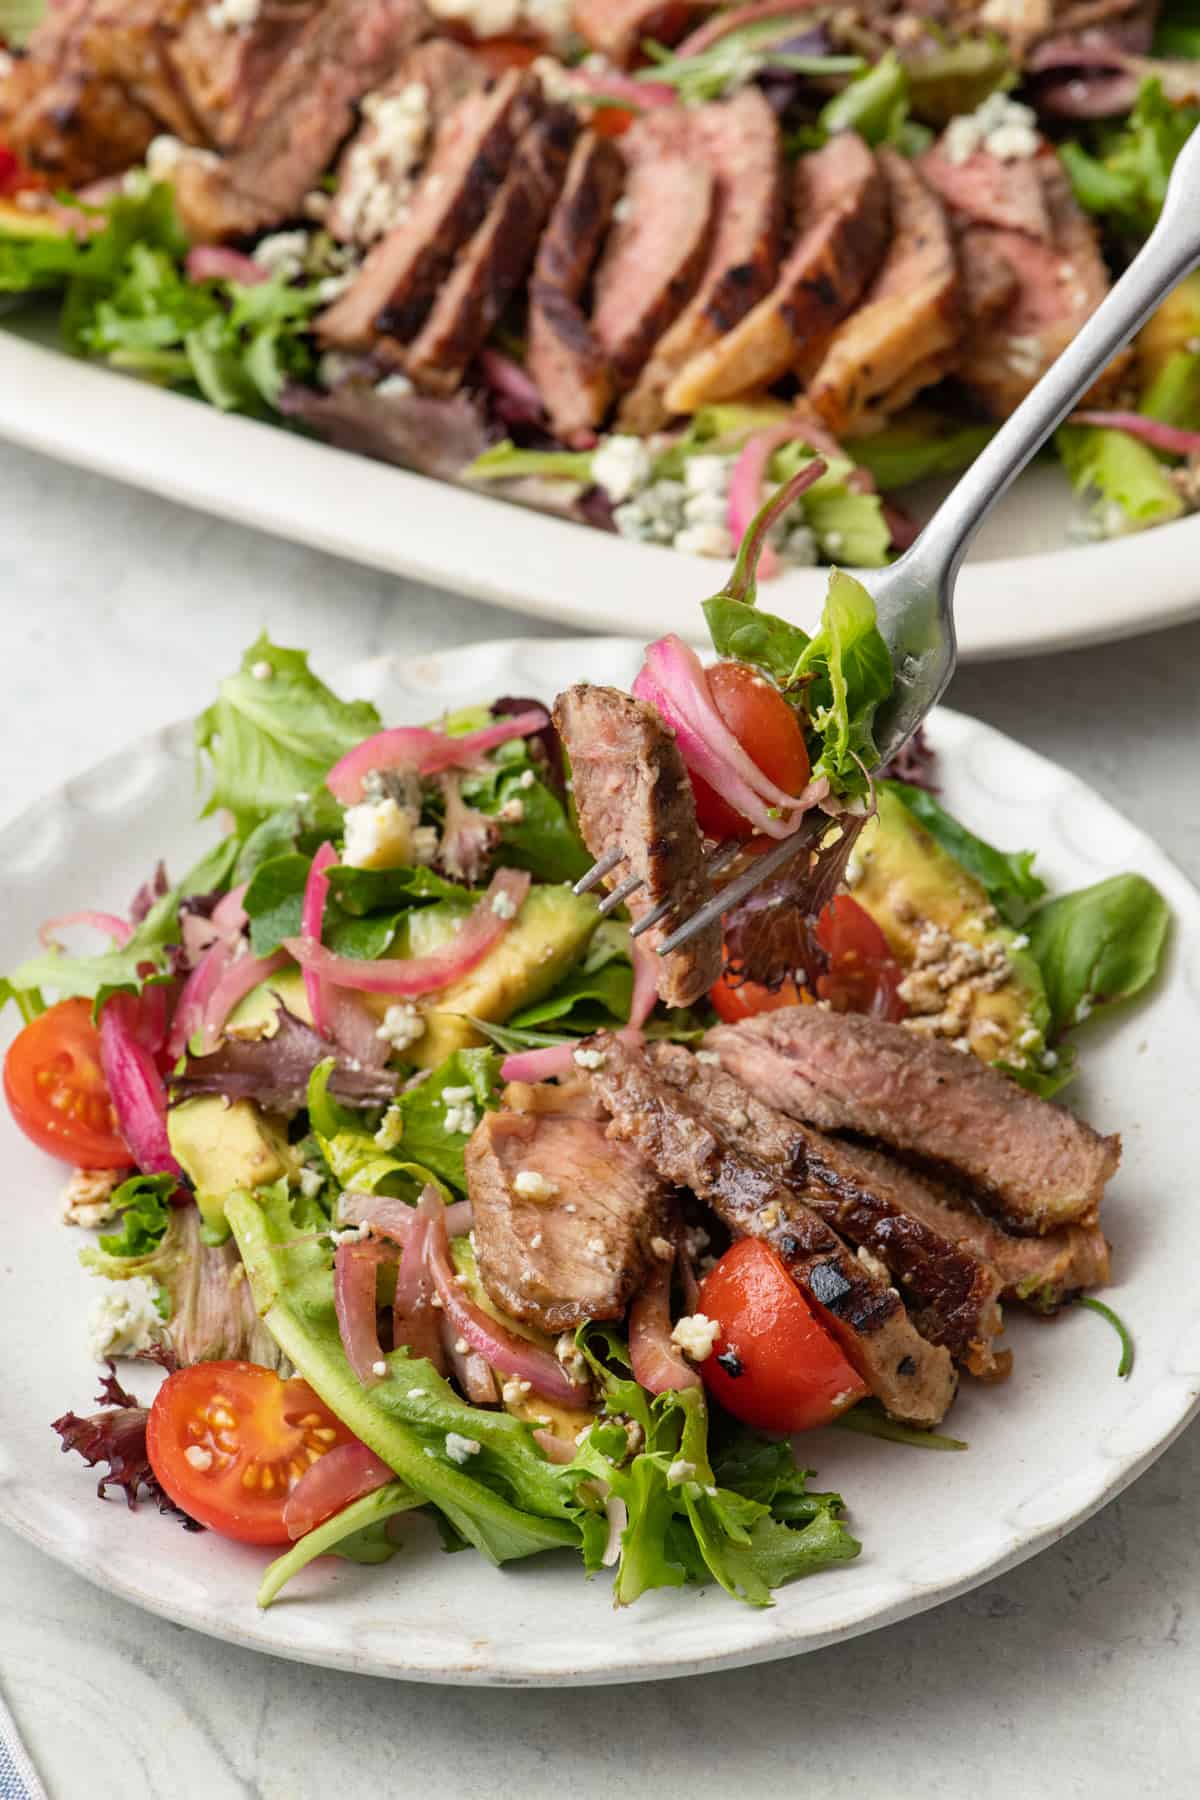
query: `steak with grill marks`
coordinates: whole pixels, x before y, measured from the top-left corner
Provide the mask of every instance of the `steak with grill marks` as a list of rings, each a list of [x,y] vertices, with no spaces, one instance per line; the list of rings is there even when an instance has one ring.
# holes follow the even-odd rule
[[[932,1343],[943,1345],[976,1375],[992,1379],[1007,1375],[1011,1356],[996,1351],[993,1340],[1004,1329],[997,1301],[1001,1286],[998,1274],[969,1249],[940,1234],[905,1208],[901,1172],[891,1181],[882,1157],[867,1163],[858,1148],[832,1139],[766,1106],[724,1070],[700,1062],[685,1047],[661,1043],[651,1051],[651,1060],[661,1077],[702,1109],[733,1149],[745,1151],[771,1167],[792,1193],[838,1233],[879,1261],[904,1291],[917,1329]]]
[[[733,1146],[708,1113],[669,1084],[651,1062],[643,1048],[604,1034],[588,1041],[605,1059],[588,1078],[610,1116],[609,1138],[630,1145],[665,1182],[688,1189],[711,1208],[734,1234],[761,1237],[781,1258],[799,1287],[816,1309],[874,1393],[894,1417],[918,1426],[933,1426],[942,1419],[955,1393],[956,1376],[948,1349],[931,1344],[914,1326],[896,1290],[862,1263],[823,1220],[789,1188],[778,1169]]]
[[[445,395],[456,390],[526,275],[542,229],[563,180],[577,129],[574,112],[559,106],[534,123],[518,143],[507,174],[481,226],[459,254],[454,271],[440,291],[422,331],[406,353],[385,338],[377,348],[385,358],[400,360],[416,384],[424,390]]]
[[[884,147],[877,154],[889,191],[893,236],[879,274],[861,303],[836,331],[808,387],[808,402],[837,437],[868,431],[907,404],[920,390],[942,378],[951,367],[962,328],[961,291],[958,262],[947,217],[938,197],[924,184],[909,160]]]
[[[566,1111],[521,1110],[487,1113],[465,1150],[467,1182],[474,1213],[474,1233],[480,1278],[495,1304],[524,1322],[553,1334],[573,1328],[587,1319],[619,1319],[655,1261],[651,1241],[661,1237],[667,1222],[667,1191],[659,1179],[633,1152],[608,1140],[602,1120],[588,1115],[586,1106]],[[547,1186],[545,1198],[522,1194],[517,1181],[522,1174],[541,1177]]]
[[[655,345],[695,293],[704,269],[712,233],[716,184],[712,168],[694,153],[688,115],[682,107],[644,115],[622,138],[622,151],[629,169],[621,217],[609,237],[596,272],[592,329],[613,368],[618,387],[632,386]]]
[[[726,1068],[768,1105],[827,1131],[851,1131],[881,1142],[893,1151],[965,1181],[995,1215],[1020,1232],[1043,1233],[1069,1223],[1094,1224],[1106,1183],[1117,1170],[1120,1138],[1102,1136],[1067,1110],[1032,1095],[974,1057],[876,1018],[798,1006],[710,1030],[704,1041]]]
[[[524,70],[511,70],[486,93],[468,96],[444,123],[405,218],[371,249],[355,282],[316,321],[316,331],[324,344],[343,349],[368,348],[380,331],[402,342],[411,340],[421,328],[443,283],[449,278],[458,250],[478,228],[505,176],[517,142],[542,110],[539,83]]]
[[[793,369],[811,373],[833,328],[849,313],[877,272],[889,240],[889,199],[884,177],[871,151],[857,135],[846,131],[797,164],[795,179],[800,234],[772,290],[741,321],[683,367],[666,391],[665,403],[670,413],[691,413],[706,404],[736,397],[770,384]]]
[[[959,161],[948,155],[943,142],[926,153],[917,165],[924,180],[958,216],[973,223],[1018,232],[1045,242],[1051,238],[1051,222],[1035,159],[1026,157],[1006,161],[982,149]]]
[[[773,286],[778,272],[784,212],[785,188],[781,138],[775,114],[759,89],[750,85],[729,101],[696,108],[689,116],[695,154],[711,166],[716,178],[716,221],[706,266],[696,294],[657,345],[636,386],[621,408],[621,425],[643,434],[659,429],[671,415],[663,398],[675,375],[691,360],[739,322]]]
[[[570,758],[580,830],[595,859],[619,845],[625,855],[607,880],[611,888],[637,873],[645,884],[626,902],[635,920],[670,897],[674,912],[640,939],[651,953],[679,920],[711,898],[691,783],[676,741],[655,709],[617,689],[581,683],[558,696],[553,717]],[[658,958],[658,995],[669,1006],[690,1006],[714,985],[722,969],[721,929],[718,921],[667,957]]]
[[[175,177],[175,197],[180,214],[193,238],[214,241],[251,234],[297,216],[305,195],[316,185],[354,124],[356,103],[387,78],[398,61],[430,27],[421,0],[327,0],[305,26],[264,87],[238,150],[216,166],[196,158],[182,158]]]
[[[624,182],[625,167],[620,152],[612,141],[587,131],[575,148],[563,187],[539,245],[529,291],[526,368],[540,392],[553,432],[567,442],[594,430],[604,418],[613,395],[613,374],[607,356],[595,336],[580,302],[605,237]]]
[[[262,103],[270,93],[277,70],[304,35],[325,0],[291,0],[290,4],[265,6],[251,24],[234,30],[213,19],[214,8],[204,3],[193,8],[177,36],[167,43],[166,54],[206,141],[225,153],[239,147],[268,122]]]

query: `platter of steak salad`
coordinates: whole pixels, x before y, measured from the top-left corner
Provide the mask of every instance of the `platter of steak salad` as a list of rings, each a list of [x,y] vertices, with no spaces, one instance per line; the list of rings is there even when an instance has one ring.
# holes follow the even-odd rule
[[[935,503],[1075,335],[1156,223],[1175,156],[1200,118],[1200,31],[1188,0],[940,0],[866,5],[530,0],[0,0],[0,434],[190,503],[375,565],[596,630],[641,630],[641,584],[652,585],[667,628],[694,629],[695,558],[734,555],[765,489],[822,454],[829,468],[763,559],[781,613],[814,630],[830,565],[879,568],[911,542]],[[964,656],[1009,654],[1146,630],[1194,610],[1200,498],[1200,275],[1183,283],[1112,365],[987,528],[963,578],[960,635]]]
[[[676,637],[592,640],[582,681],[576,640],[483,645],[410,664],[383,658],[327,686],[300,651],[259,638],[198,720],[153,735],[35,806],[3,834],[4,1153],[9,1188],[25,1200],[4,1266],[1,1519],[115,1593],[196,1628],[283,1655],[410,1678],[478,1683],[588,1682],[674,1675],[810,1649],[933,1604],[1034,1553],[1131,1481],[1190,1418],[1200,1387],[1194,1191],[1200,905],[1168,860],[1085,786],[990,729],[946,711],[892,765],[878,767],[871,722],[892,675],[866,590],[837,570],[813,636],[757,606],[745,566],[703,609],[715,659]],[[784,835],[798,846],[767,886],[674,949],[675,928]]]

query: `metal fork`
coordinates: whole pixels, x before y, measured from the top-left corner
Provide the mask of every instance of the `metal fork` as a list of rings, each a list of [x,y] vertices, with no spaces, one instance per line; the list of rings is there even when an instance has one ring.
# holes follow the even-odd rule
[[[946,690],[958,658],[952,605],[956,579],[968,548],[984,519],[1022,470],[1175,284],[1200,263],[1200,129],[1194,132],[1177,159],[1159,222],[1141,251],[1083,327],[972,464],[908,550],[892,565],[863,577],[875,600],[880,631],[892,652],[894,689],[877,713],[875,734],[882,764],[900,751]],[[662,956],[682,946],[770,878],[812,840],[803,830],[781,841],[688,918],[657,947]],[[614,870],[624,854],[618,847],[602,856],[576,887],[584,892]],[[601,910],[610,911],[643,885],[639,877],[629,877],[608,894]],[[661,922],[672,908],[669,898],[635,924],[634,936]],[[714,875],[732,859],[739,846],[726,843],[708,859],[707,872]]]

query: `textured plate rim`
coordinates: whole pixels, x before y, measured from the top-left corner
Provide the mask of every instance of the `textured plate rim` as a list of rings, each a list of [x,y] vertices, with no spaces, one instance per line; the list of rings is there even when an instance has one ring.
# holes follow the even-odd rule
[[[802,1620],[751,1645],[680,1657],[667,1648],[650,1657],[630,1640],[630,1656],[574,1671],[527,1656],[511,1669],[434,1656],[405,1662],[335,1644],[279,1642],[235,1619],[174,1602],[87,1559],[40,1529],[37,1521],[9,1507],[4,1483],[0,1483],[0,1523],[50,1557],[122,1600],[202,1634],[283,1659],[393,1679],[449,1685],[507,1687],[612,1685],[635,1680],[682,1678],[796,1656],[893,1624],[956,1598],[1021,1564],[1083,1523],[1137,1479],[1170,1446],[1200,1410],[1200,1375],[1176,1372],[1142,1397],[1141,1411],[1155,1413],[1153,1434],[1122,1454],[1095,1447],[1092,1460],[1105,1464],[1105,1476],[1080,1499],[1072,1482],[1066,1505],[1019,1531],[997,1518],[993,1544],[951,1579],[921,1582],[910,1578],[907,1590],[882,1603],[851,1604],[839,1622],[805,1631]],[[941,709],[937,721],[945,731],[1016,750],[1031,766],[1052,777],[1061,790],[1100,804],[1132,837],[1179,919],[1187,915],[1200,926],[1200,893],[1164,852],[1081,779],[997,729],[950,709]],[[355,691],[373,691],[391,670],[420,671],[421,684],[432,691],[458,663],[557,650],[572,639],[497,639],[422,658],[387,655],[361,661],[346,672]],[[74,784],[111,773],[146,751],[176,758],[191,736],[190,719],[150,732],[43,795],[0,828],[0,850],[35,829],[44,810]],[[597,653],[629,655],[641,647],[635,639],[611,637],[591,642]],[[903,1578],[883,1570],[883,1584],[894,1587]],[[1200,1326],[1200,1295],[1187,1328]]]
[[[695,639],[707,568],[704,562],[597,532],[583,541],[576,525],[375,462],[73,359],[0,328],[0,435],[46,455],[89,469],[182,505],[356,562],[568,625],[605,633],[640,629],[639,607],[628,595],[653,592],[662,627]],[[1090,545],[966,565],[959,579],[956,609],[960,654],[965,661],[1038,654],[1144,634],[1200,615],[1200,514],[1150,532]],[[820,611],[827,572],[812,570],[784,577],[773,588],[772,606],[811,627]]]

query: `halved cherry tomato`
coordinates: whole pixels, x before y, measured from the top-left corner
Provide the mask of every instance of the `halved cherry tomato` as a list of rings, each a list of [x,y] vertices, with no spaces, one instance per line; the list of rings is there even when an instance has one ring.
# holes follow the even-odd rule
[[[484,40],[471,42],[471,50],[492,76],[498,76],[514,68],[525,68],[545,52],[545,46],[526,38],[508,37],[496,37]]]
[[[761,1240],[745,1237],[735,1242],[704,1280],[700,1292],[699,1309],[721,1327],[714,1354],[700,1366],[705,1385],[728,1413],[759,1429],[794,1432],[827,1424],[863,1397],[867,1387],[813,1312],[780,1258]]]
[[[0,142],[0,199],[9,197],[23,190],[31,188],[42,188],[46,185],[44,179],[36,174],[6,145]]]
[[[848,895],[837,895],[822,912],[815,931],[818,941],[830,956],[830,970],[817,981],[818,997],[829,1001],[836,1011],[863,1013],[898,1023],[908,1012],[898,991],[905,972],[892,953],[884,933],[864,908]]]
[[[98,1031],[92,1022],[90,1002],[79,997],[57,1003],[25,1025],[5,1056],[3,1081],[5,1096],[13,1118],[28,1138],[58,1159],[86,1168],[127,1168],[134,1160],[119,1133],[100,1062]]]
[[[290,1543],[282,1512],[291,1490],[311,1465],[334,1446],[354,1442],[354,1436],[301,1379],[282,1380],[272,1371],[244,1361],[196,1363],[170,1376],[157,1391],[147,1423],[147,1454],[155,1475],[167,1495],[190,1516],[219,1533],[244,1542],[272,1545]]]
[[[779,689],[749,665],[733,661],[719,662],[708,671],[709,686],[715,706],[725,723],[764,775],[790,795],[799,795],[809,780],[810,762],[799,720]],[[731,837],[746,840],[754,835],[753,827],[702,779],[692,776],[699,824],[710,837],[721,840]]]
[[[608,104],[596,106],[591,112],[588,123],[591,130],[597,135],[609,138],[619,138],[629,130],[638,115],[622,106]]]
[[[710,992],[710,999],[718,1015],[726,1023],[736,1023],[762,1013],[771,1012],[802,1003],[805,997],[793,981],[787,980],[776,992],[758,983],[748,981],[733,985],[727,976],[724,972]]]

